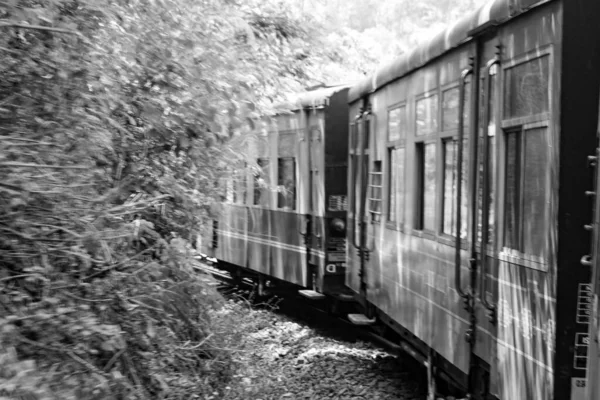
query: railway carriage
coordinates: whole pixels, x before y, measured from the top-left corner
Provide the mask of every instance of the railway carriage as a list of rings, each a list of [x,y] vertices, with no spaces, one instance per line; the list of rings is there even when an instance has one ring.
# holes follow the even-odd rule
[[[600,308],[598,302],[600,295],[600,196],[597,194],[600,189],[600,168],[598,168],[598,158],[600,155],[600,113],[599,111],[598,132],[598,141],[595,155],[590,155],[589,161],[595,169],[595,178],[593,195],[594,197],[594,215],[593,222],[585,227],[593,232],[591,244],[591,249],[590,254],[582,258],[582,263],[592,266],[592,278],[590,288],[592,294],[591,301],[591,320],[589,326],[589,331],[588,342],[589,346],[588,353],[588,374],[587,378],[590,383],[587,387],[587,396],[586,400],[592,400],[600,398]]]
[[[441,370],[474,398],[514,400],[589,400],[598,398],[597,348],[589,354],[591,293],[589,259],[580,260],[589,250],[590,236],[583,226],[592,222],[591,203],[583,192],[590,191],[592,174],[585,161],[595,148],[600,76],[600,2],[576,0],[495,0],[350,89],[349,186],[348,241],[346,283],[366,305],[369,314],[401,333],[409,350],[428,364],[432,376]],[[586,380],[587,360],[597,375]]]
[[[257,278],[261,292],[266,283],[286,282],[308,289],[304,293],[314,296],[330,295],[339,298],[348,291],[344,285],[345,268],[347,136],[348,124],[347,86],[318,88],[299,95],[295,103],[287,105],[286,111],[262,120],[258,125],[259,131],[249,137],[240,150],[246,158],[246,165],[255,165],[259,168],[251,173],[249,168],[243,168],[229,182],[227,199],[220,206],[208,237],[203,240],[203,253],[217,259],[220,267],[228,269],[239,276],[247,275]]]

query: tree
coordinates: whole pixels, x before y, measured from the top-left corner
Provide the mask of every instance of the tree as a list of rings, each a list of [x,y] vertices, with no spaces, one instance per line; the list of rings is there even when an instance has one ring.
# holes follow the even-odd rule
[[[227,139],[246,128],[284,91],[299,88],[307,65],[314,61],[310,34],[278,3],[238,2],[227,0],[7,0],[0,2],[0,144],[0,380],[0,396],[48,398],[148,398],[168,394],[172,398],[188,398],[217,390],[231,373],[228,352],[219,351],[225,338],[211,333],[208,310],[211,300],[175,240],[169,241],[174,230],[185,237],[200,225],[211,199],[219,196],[214,184],[230,159],[237,157]]]

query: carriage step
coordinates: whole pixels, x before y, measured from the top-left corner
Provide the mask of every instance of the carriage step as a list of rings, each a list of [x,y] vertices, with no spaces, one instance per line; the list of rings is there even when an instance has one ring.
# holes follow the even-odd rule
[[[304,297],[314,300],[320,300],[325,299],[326,296],[324,294],[311,290],[299,290],[299,294]]]
[[[372,325],[375,323],[376,319],[374,318],[370,319],[368,318],[363,314],[348,314],[348,318],[353,324],[358,325]]]
[[[355,297],[353,295],[349,294],[339,294],[338,293],[337,298],[339,301],[350,302],[355,301]]]

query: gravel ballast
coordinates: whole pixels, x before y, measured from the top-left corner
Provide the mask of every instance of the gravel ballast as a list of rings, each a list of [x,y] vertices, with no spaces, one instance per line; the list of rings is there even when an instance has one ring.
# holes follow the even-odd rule
[[[251,308],[242,301],[229,300],[213,317],[225,328],[232,322],[237,333],[238,343],[232,344],[232,354],[237,367],[232,378],[222,390],[209,399],[236,399],[259,400],[284,399],[378,399],[420,400],[426,397],[424,385],[416,383],[420,372],[415,370],[413,361],[393,356],[369,343],[358,341],[353,342],[329,335],[321,330],[266,309]]]

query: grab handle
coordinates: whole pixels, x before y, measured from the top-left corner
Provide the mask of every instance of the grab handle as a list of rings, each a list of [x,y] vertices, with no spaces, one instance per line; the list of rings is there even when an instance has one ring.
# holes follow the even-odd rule
[[[352,127],[354,130],[351,135],[353,149],[354,158],[351,163],[352,169],[352,178],[350,190],[350,202],[352,205],[352,216],[354,221],[351,229],[353,246],[358,249],[361,247],[361,240],[359,236],[357,241],[356,226],[357,222],[360,223],[357,214],[357,201],[356,190],[358,175],[359,177],[358,168],[363,160],[361,158],[359,162],[358,150],[361,139],[360,130],[360,121],[362,118],[362,113],[360,113],[356,116]]]
[[[462,185],[463,163],[464,131],[464,112],[465,88],[468,76],[473,75],[473,68],[466,68],[461,75],[461,81],[459,95],[459,121],[458,132],[457,187],[457,195],[456,226],[455,249],[455,287],[457,292],[462,298],[466,299],[470,296],[466,291],[462,289],[461,280],[461,238],[462,202]]]
[[[485,83],[485,99],[486,103],[484,107],[484,124],[483,149],[482,160],[483,164],[482,175],[482,228],[481,248],[480,295],[480,299],[485,308],[491,312],[490,317],[493,322],[495,319],[495,314],[496,306],[487,301],[487,244],[489,240],[489,220],[490,210],[489,193],[490,189],[489,174],[489,151],[490,147],[489,132],[490,113],[493,111],[489,109],[492,84],[492,80],[490,79],[492,67],[500,64],[500,59],[497,54],[496,57],[488,62],[486,66]]]

